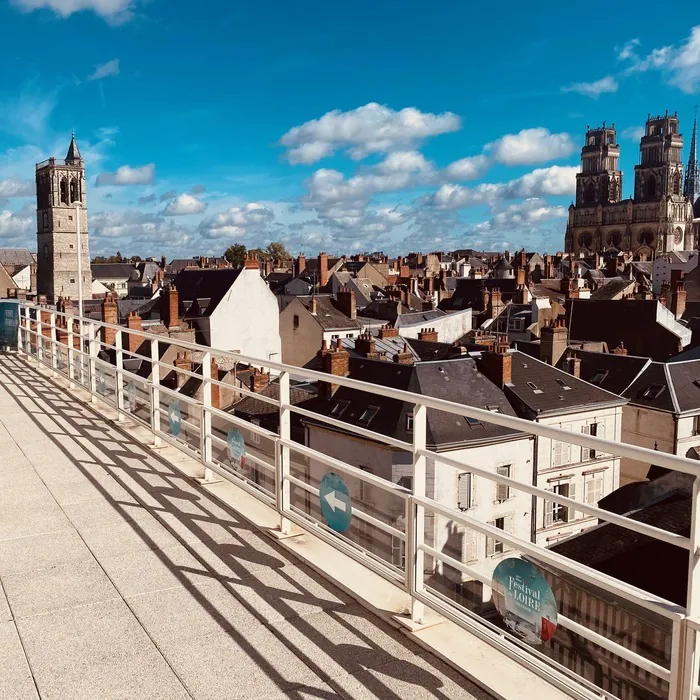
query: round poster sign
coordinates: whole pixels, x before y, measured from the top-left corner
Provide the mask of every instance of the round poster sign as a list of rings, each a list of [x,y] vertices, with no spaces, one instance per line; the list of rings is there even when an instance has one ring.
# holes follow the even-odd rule
[[[170,402],[168,409],[168,416],[170,431],[175,437],[179,436],[181,429],[181,413],[179,403],[175,400]]]
[[[507,628],[511,632],[531,645],[538,645],[549,640],[554,635],[557,625],[557,604],[551,588],[536,566],[519,558],[508,558],[498,564],[493,574],[492,581],[493,601]]]
[[[244,439],[241,433],[235,429],[230,429],[227,435],[227,444],[232,466],[239,469],[243,467],[245,463],[245,453],[246,451]]]

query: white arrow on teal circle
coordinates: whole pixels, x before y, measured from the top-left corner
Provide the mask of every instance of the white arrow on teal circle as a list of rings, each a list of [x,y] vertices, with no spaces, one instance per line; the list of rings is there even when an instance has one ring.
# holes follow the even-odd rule
[[[332,491],[324,495],[325,499],[334,512],[338,510],[347,511],[347,502],[337,497],[337,491]]]
[[[174,424],[178,424],[180,421],[180,417],[177,412],[176,410],[173,410],[170,415],[170,419]]]

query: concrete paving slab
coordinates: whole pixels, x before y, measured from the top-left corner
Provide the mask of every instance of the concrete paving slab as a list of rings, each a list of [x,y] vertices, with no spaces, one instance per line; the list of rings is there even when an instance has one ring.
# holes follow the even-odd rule
[[[0,580],[0,622],[5,622],[13,620],[12,615],[6,596],[3,589],[2,580]]]
[[[346,605],[350,600],[346,595],[312,575],[303,565],[292,566],[252,573],[242,581],[229,583],[231,590],[242,600],[255,609],[268,625],[296,617],[302,617]]]
[[[29,667],[22,648],[16,627],[13,622],[0,622],[0,697],[4,700],[39,700]]]
[[[65,506],[64,511],[73,526],[80,532],[90,529],[101,528],[109,528],[127,521],[135,521],[152,517],[148,510],[142,506],[132,497],[127,495],[127,503],[118,503],[105,498],[100,498]]]
[[[15,619],[42,614],[79,605],[87,605],[119,598],[119,594],[94,559],[80,562],[73,562],[48,569],[5,575],[2,580],[6,595],[12,607]]]
[[[26,537],[21,537],[0,541],[0,576],[37,569],[43,569],[67,563],[86,560],[91,557],[90,552],[76,531],[67,522],[68,528],[54,532]]]
[[[26,536],[52,532],[68,528],[71,524],[59,507],[54,503],[42,503],[29,506],[25,504],[10,504],[4,509],[0,511],[0,541]]]
[[[52,700],[136,700],[186,700],[190,697],[124,603],[122,600],[66,609],[18,620],[18,628],[41,695]]]

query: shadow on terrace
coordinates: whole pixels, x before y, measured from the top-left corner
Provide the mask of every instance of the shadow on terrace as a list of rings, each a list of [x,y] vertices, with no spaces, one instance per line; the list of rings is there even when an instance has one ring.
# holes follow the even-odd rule
[[[112,594],[105,597],[127,606],[177,680],[179,693],[166,697],[201,698],[291,698],[407,700],[413,698],[452,700],[487,696],[436,659],[427,654],[294,559],[235,512],[226,508],[173,468],[111,426],[94,411],[11,355],[0,356],[0,393],[7,392],[22,410],[0,419],[32,463],[55,508],[69,520]],[[1,554],[14,537],[11,520],[0,535],[0,575],[39,694],[62,688],[56,697],[99,697],[101,688],[118,682],[126,685],[108,697],[142,697],[138,682],[140,670],[134,667],[132,678],[109,678],[114,661],[109,648],[97,650],[81,637],[87,632],[78,624],[61,632],[57,644],[75,657],[60,665],[47,635],[33,645],[27,640],[38,611],[24,607],[13,583],[12,559]],[[81,593],[80,565],[70,561],[68,579],[78,590],[63,597],[59,611],[74,596],[87,598],[95,617],[105,603],[88,585]],[[41,438],[35,445],[18,435],[23,423]],[[50,463],[39,458],[41,452],[57,455]],[[55,555],[60,558],[60,537],[55,544]]]

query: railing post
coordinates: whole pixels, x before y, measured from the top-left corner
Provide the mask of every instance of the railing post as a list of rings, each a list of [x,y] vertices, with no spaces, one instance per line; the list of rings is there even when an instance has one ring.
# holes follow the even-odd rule
[[[51,364],[53,376],[54,378],[58,376],[56,369],[57,367],[57,353],[58,349],[57,344],[56,321],[56,313],[51,310],[50,317],[50,340]]]
[[[415,622],[421,623],[424,617],[425,609],[424,604],[415,598],[415,593],[424,591],[424,554],[420,547],[424,543],[425,527],[425,516],[424,507],[415,503],[411,499],[410,520],[407,524],[407,563],[410,558],[410,566],[407,565],[409,590],[408,591],[412,598],[411,605],[411,619]],[[415,404],[413,413],[413,495],[424,498],[426,494],[426,458],[417,453],[426,448],[427,440],[427,411],[426,406]]]
[[[700,477],[696,476],[693,483],[691,518],[689,567],[686,611],[688,617],[694,621],[700,620],[700,522]],[[686,624],[685,641],[685,650],[683,668],[683,685],[682,698],[690,700],[693,696],[694,687],[698,684],[698,677],[700,670],[700,656],[697,652],[697,632]]]
[[[290,475],[290,448],[281,444],[276,456],[277,463],[276,476],[276,492],[277,508],[280,515],[280,530],[283,535],[291,534],[292,522],[283,515],[290,511],[291,501],[291,492],[290,483],[287,477]],[[282,440],[291,440],[291,417],[289,407],[291,402],[290,387],[290,378],[288,372],[282,372],[279,377],[279,398],[280,402],[279,423],[279,435]]]
[[[28,306],[24,306],[25,316],[25,340],[26,354],[31,358],[31,323],[30,310]]]
[[[67,369],[69,381],[74,382],[75,381],[74,350],[74,336],[73,329],[74,325],[72,315],[64,317],[66,321],[67,339],[67,359],[68,365]]]
[[[37,312],[37,333],[36,337],[37,359],[39,363],[44,363],[44,339],[43,332],[42,311],[40,306]]]
[[[99,352],[99,344],[95,337],[96,325],[91,322],[87,325],[88,329],[89,370],[89,375],[91,398],[91,403],[97,403],[97,378],[96,373],[97,369],[95,359]]]
[[[205,467],[204,478],[206,483],[210,483],[221,481],[220,477],[206,466],[212,459],[211,422],[212,393],[211,378],[211,353],[205,352],[203,356],[201,368],[203,385],[201,414],[200,425],[200,447],[201,461]]]
[[[151,384],[150,399],[151,397],[150,410],[151,428],[154,435],[154,447],[160,446],[161,442],[159,435],[160,427],[160,393],[158,388],[160,383],[159,380],[159,341],[156,339],[151,339]]]
[[[19,353],[23,352],[22,333],[22,310],[23,308],[20,302],[18,302],[17,314],[18,324],[17,348]]]
[[[115,364],[116,368],[115,375],[115,381],[116,401],[118,412],[118,422],[122,422],[125,420],[124,413],[123,378],[123,335],[121,330],[117,330],[115,337]]]

